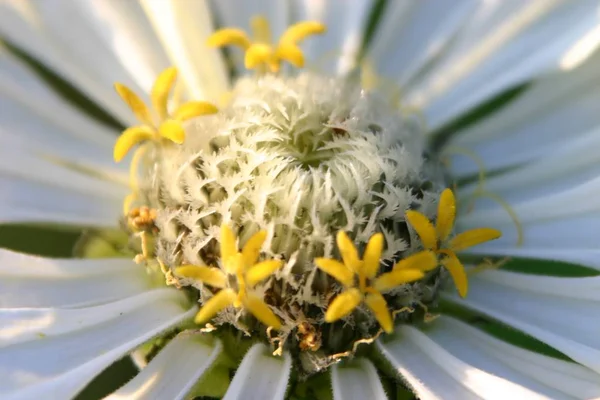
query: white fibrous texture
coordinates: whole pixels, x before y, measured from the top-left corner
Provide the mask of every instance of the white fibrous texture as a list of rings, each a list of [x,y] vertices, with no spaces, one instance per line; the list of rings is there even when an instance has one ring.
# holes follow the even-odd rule
[[[228,223],[238,235],[240,246],[259,229],[269,232],[261,256],[286,260],[286,272],[304,276],[314,270],[313,257],[339,257],[334,237],[339,230],[345,230],[360,248],[375,232],[383,232],[386,240],[384,259],[397,259],[416,248],[415,237],[411,240],[404,216],[405,210],[416,209],[435,219],[435,203],[445,183],[441,170],[427,156],[421,128],[415,119],[403,117],[386,98],[375,93],[366,92],[353,80],[303,74],[296,77],[269,76],[241,78],[233,89],[229,104],[213,116],[197,118],[186,125],[185,144],[158,147],[150,153],[144,176],[143,194],[150,205],[158,210],[157,226],[160,231],[157,241],[157,256],[170,267],[186,263],[201,265],[218,265],[220,224]]]

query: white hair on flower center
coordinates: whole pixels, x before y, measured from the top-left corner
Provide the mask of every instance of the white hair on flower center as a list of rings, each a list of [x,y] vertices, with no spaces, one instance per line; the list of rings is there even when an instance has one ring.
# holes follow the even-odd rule
[[[147,173],[153,188],[145,193],[152,204],[159,203],[157,223],[159,229],[158,254],[169,266],[182,263],[210,264],[202,252],[214,254],[207,246],[218,237],[219,223],[231,223],[243,243],[258,230],[266,230],[269,234],[263,250],[267,255],[288,258],[298,251],[295,272],[313,270],[312,259],[316,256],[332,257],[335,246],[333,238],[338,230],[350,232],[357,244],[364,243],[377,231],[385,232],[387,247],[382,257],[387,260],[407,249],[406,233],[399,234],[405,225],[404,210],[417,208],[433,218],[435,211],[432,206],[444,186],[440,172],[424,159],[424,141],[418,125],[401,117],[383,96],[363,91],[357,82],[301,73],[298,77],[265,76],[240,79],[233,90],[231,103],[218,114],[197,119],[186,126],[186,142],[182,145],[157,148],[154,152],[154,168]]]

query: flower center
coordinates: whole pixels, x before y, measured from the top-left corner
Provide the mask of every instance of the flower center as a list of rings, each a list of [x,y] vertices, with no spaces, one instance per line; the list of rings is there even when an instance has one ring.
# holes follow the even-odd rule
[[[301,66],[296,42],[310,34],[323,32],[322,24],[310,22],[292,26],[277,45],[252,42],[238,30],[227,29],[216,33],[209,42],[214,45],[238,44],[246,51],[246,62],[260,71],[256,76],[238,78],[229,96],[229,103],[219,110],[205,102],[188,102],[169,114],[166,99],[177,72],[171,68],[158,78],[152,99],[160,117],[154,120],[140,99],[122,85],[116,88],[144,125],[126,130],[115,145],[115,159],[121,159],[127,151],[142,140],[147,141],[136,150],[132,164],[132,193],[125,202],[128,230],[142,239],[138,261],[160,266],[169,283],[186,291],[202,305],[195,322],[216,329],[235,329],[272,343],[280,355],[284,347],[293,354],[300,371],[307,375],[323,369],[344,356],[354,354],[358,345],[393,330],[394,323],[422,320],[429,307],[435,305],[440,284],[449,273],[462,296],[467,291],[465,270],[453,251],[498,237],[497,231],[480,229],[452,237],[456,205],[440,164],[428,154],[421,126],[397,111],[393,101],[375,90],[365,90],[357,77],[335,78],[309,72],[290,76],[270,74],[285,60]],[[254,21],[266,39],[264,20]]]

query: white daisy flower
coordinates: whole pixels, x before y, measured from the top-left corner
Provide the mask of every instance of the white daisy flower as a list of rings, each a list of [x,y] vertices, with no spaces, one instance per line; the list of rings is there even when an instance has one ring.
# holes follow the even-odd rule
[[[0,249],[0,396],[4,399],[73,398],[103,370],[129,354],[140,368],[136,377],[110,395],[110,399],[221,397],[228,399],[332,398],[336,399],[397,398],[407,388],[421,399],[600,399],[600,284],[597,239],[600,183],[596,158],[600,121],[600,10],[597,0],[483,1],[402,1],[216,0],[212,2],[177,0],[5,0],[0,3],[0,34],[8,47],[0,47],[0,182],[0,221],[94,228],[77,246],[75,259],[49,259]],[[94,119],[54,92],[14,50],[37,60],[93,100],[123,127],[122,131]],[[589,268],[585,277],[560,277],[497,269],[509,257],[559,261]],[[554,358],[510,344],[468,323],[478,319],[503,324],[555,349]]]

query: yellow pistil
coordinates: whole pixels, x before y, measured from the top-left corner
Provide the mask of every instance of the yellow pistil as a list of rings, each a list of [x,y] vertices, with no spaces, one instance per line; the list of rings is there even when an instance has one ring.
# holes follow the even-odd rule
[[[197,324],[202,324],[210,320],[219,312],[229,306],[246,309],[265,325],[278,329],[282,327],[279,319],[271,310],[262,298],[253,293],[248,291],[277,271],[284,263],[280,260],[266,260],[259,263],[260,250],[268,234],[264,231],[259,231],[250,238],[244,246],[241,252],[237,251],[236,236],[228,225],[222,224],[220,238],[221,268],[191,265],[183,265],[175,269],[175,275],[199,281],[221,290],[205,303],[194,319]],[[237,283],[237,289],[229,287],[228,280],[228,275],[233,275]]]
[[[119,83],[114,84],[118,94],[129,107],[141,124],[125,129],[117,140],[113,154],[115,162],[120,162],[135,145],[148,140],[160,141],[165,140],[179,144],[185,140],[185,132],[183,128],[183,122],[195,117],[217,113],[217,108],[213,104],[202,101],[190,101],[180,106],[171,114],[168,110],[168,98],[177,76],[177,68],[171,67],[163,71],[156,80],[151,91],[152,113],[148,106],[129,88]]]
[[[420,238],[424,248],[442,256],[440,263],[448,270],[461,297],[465,297],[468,290],[468,281],[464,267],[455,252],[501,237],[501,232],[491,228],[478,228],[459,233],[450,239],[451,234],[454,226],[456,214],[456,202],[453,192],[449,189],[445,189],[441,194],[437,212],[437,219],[435,227],[427,217],[418,211],[410,210],[406,212],[406,219],[413,227]]]
[[[272,36],[268,21],[262,16],[252,17],[251,24],[254,37],[252,41],[244,31],[234,28],[226,28],[218,30],[210,36],[207,42],[210,47],[221,47],[229,45],[234,45],[242,48],[245,52],[245,67],[249,69],[256,69],[260,72],[265,72],[267,68],[274,73],[280,70],[282,61],[286,61],[299,68],[304,67],[304,55],[298,44],[308,36],[323,33],[327,30],[324,24],[313,21],[298,22],[287,29],[275,45],[272,41]]]
[[[342,257],[343,263],[334,259],[322,258],[316,258],[315,263],[319,268],[340,282],[346,289],[335,298],[329,306],[325,315],[325,321],[331,323],[349,314],[363,301],[372,312],[383,329],[388,333],[393,332],[393,319],[382,293],[403,284],[415,281],[424,277],[424,272],[433,269],[437,266],[437,259],[434,253],[430,251],[423,251],[408,257],[398,262],[390,272],[382,274],[376,278],[379,268],[384,241],[382,233],[377,233],[371,237],[364,252],[362,261],[358,255],[358,251],[345,232],[341,231],[337,235],[337,244]]]

